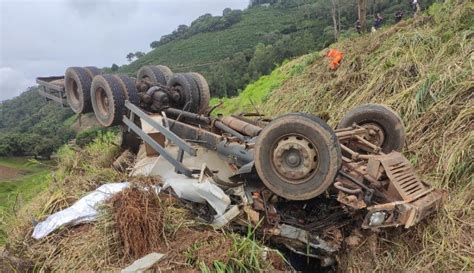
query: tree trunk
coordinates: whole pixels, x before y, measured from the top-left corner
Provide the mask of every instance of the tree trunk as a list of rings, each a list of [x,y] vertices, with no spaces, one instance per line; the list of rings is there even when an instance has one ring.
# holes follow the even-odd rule
[[[363,31],[366,30],[366,23],[367,5],[367,0],[358,0],[358,17]]]
[[[335,39],[337,42],[339,35],[339,29],[338,22],[337,17],[338,19],[337,12],[337,0],[331,0],[332,4],[332,8],[331,10],[333,23],[334,29],[334,33]]]

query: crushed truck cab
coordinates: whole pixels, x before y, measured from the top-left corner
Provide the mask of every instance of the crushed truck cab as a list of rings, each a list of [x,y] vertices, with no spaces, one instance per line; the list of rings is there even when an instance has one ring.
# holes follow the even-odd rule
[[[212,115],[217,107],[209,107],[210,90],[204,77],[196,73],[173,74],[166,66],[144,66],[135,79],[122,75],[105,75],[92,68],[69,68],[65,77],[39,78],[37,82],[45,88],[40,95],[49,95],[55,90],[61,93],[60,103],[64,102],[63,93],[76,113],[92,111],[103,126],[121,125],[123,146],[134,151],[141,142],[156,153],[142,153],[156,158],[149,173],[167,178],[173,172],[188,178],[205,177],[220,188],[232,202],[227,208],[218,207],[221,214],[211,208],[194,211],[220,227],[226,225],[236,231],[245,231],[250,223],[256,227],[256,233],[296,253],[321,259],[322,265],[330,265],[334,260],[334,256],[343,246],[344,239],[364,230],[376,231],[388,227],[410,228],[434,213],[442,203],[443,193],[420,179],[409,160],[401,154],[405,144],[405,128],[399,115],[385,105],[369,104],[350,109],[334,129],[317,116],[305,113],[292,113],[273,118],[266,117],[259,113],[251,113],[228,116]]]

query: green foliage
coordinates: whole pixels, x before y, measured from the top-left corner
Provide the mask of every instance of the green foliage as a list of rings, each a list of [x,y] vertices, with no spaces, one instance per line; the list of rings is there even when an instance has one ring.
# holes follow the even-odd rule
[[[101,137],[109,130],[108,128],[104,128],[100,127],[102,128],[94,128],[87,130],[81,132],[77,134],[76,139],[76,144],[80,147],[84,147],[88,145],[93,142],[96,138]]]
[[[20,172],[18,176],[7,180],[0,180],[0,245],[4,245],[7,234],[5,228],[10,219],[17,213],[22,206],[47,187],[51,179],[49,174],[48,165],[28,161],[26,158],[4,158],[0,157],[0,167],[4,166]]]
[[[62,125],[64,121],[74,114],[69,108],[60,108],[56,103],[50,102],[45,102],[43,98],[38,94],[36,88],[32,88],[17,97],[0,103],[0,156],[18,156],[31,155],[49,158],[52,152],[70,139],[74,137],[74,132],[67,126]]]
[[[114,63],[113,65],[112,63],[111,70],[113,72],[117,72],[119,70],[119,66],[118,65]]]
[[[243,11],[239,11],[226,9],[222,16],[203,15],[198,18],[189,26],[181,25],[173,33],[163,36],[161,40],[152,42],[151,46],[153,50],[141,58],[120,68],[118,72],[133,74],[143,65],[154,64],[161,64],[169,66],[174,72],[183,72],[194,71],[202,73],[209,82],[212,96],[217,97],[231,97],[237,95],[249,83],[256,80],[261,76],[269,74],[273,69],[287,59],[327,47],[334,41],[331,13],[331,2],[323,0],[296,0],[274,1],[259,0],[251,3],[249,8]],[[399,10],[405,10],[405,17],[411,16],[412,12],[410,5],[406,1],[400,0],[394,1],[383,0],[368,2],[368,22],[370,23],[375,13],[381,13],[386,24],[394,23],[394,14]],[[353,29],[357,16],[357,2],[352,0],[339,0],[340,23],[343,37],[358,36]],[[429,5],[433,0],[423,1],[423,5]],[[260,6],[265,3],[270,3],[269,7]]]
[[[303,73],[307,67],[313,63],[315,59],[320,54],[317,53],[313,54],[309,54],[305,56],[287,63],[285,63],[280,67],[276,69],[269,75],[263,76],[253,83],[248,85],[237,97],[220,99],[214,98],[211,101],[210,105],[216,105],[222,102],[222,105],[214,112],[219,114],[228,115],[235,114],[241,112],[254,112],[260,109],[255,109],[254,105],[256,106],[260,105],[266,101],[271,91],[278,88],[288,79],[293,76]]]

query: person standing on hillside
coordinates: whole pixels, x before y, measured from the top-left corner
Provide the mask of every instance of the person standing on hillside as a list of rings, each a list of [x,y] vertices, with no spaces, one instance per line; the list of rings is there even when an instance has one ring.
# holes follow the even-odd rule
[[[374,23],[373,25],[372,32],[374,32],[379,29],[382,26],[383,18],[378,12],[377,15],[375,17]]]
[[[357,20],[355,24],[356,31],[360,34],[362,34],[361,29],[361,25],[360,20]]]
[[[414,15],[415,17],[417,14],[420,10],[420,6],[417,0],[412,0],[411,4],[413,9]]]
[[[401,10],[399,10],[395,15],[395,22],[398,23],[401,21],[404,15],[404,12]]]

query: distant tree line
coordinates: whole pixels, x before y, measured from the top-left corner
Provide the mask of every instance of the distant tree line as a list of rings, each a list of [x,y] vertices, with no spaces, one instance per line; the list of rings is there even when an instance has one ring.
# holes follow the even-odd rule
[[[205,14],[199,17],[192,22],[190,26],[185,25],[181,25],[175,30],[170,34],[162,36],[159,41],[153,41],[150,45],[151,48],[155,48],[159,46],[164,45],[172,41],[189,38],[194,35],[199,33],[212,32],[222,30],[228,28],[242,20],[242,10],[233,10],[229,8],[225,8],[222,16],[213,16],[210,14]]]
[[[62,145],[75,136],[75,133],[68,127],[64,126],[64,121],[74,114],[68,107],[61,108],[56,103],[48,102],[38,94],[36,88],[31,88],[18,97],[0,103],[0,156],[33,156],[47,158]]]
[[[134,60],[135,58],[135,60],[140,58],[144,56],[145,54],[146,53],[139,51],[134,52],[136,53],[131,52],[126,55],[127,60],[130,62]]]

